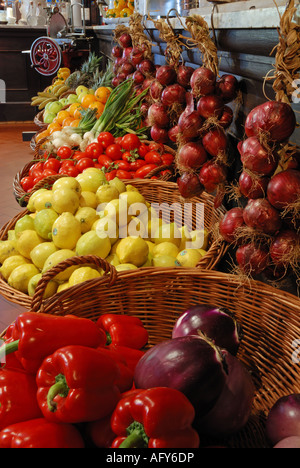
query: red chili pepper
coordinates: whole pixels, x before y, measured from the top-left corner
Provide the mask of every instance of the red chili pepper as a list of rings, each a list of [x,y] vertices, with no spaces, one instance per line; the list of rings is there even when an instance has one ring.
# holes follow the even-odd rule
[[[145,328],[141,320],[137,317],[127,315],[109,314],[103,314],[98,319],[96,323],[100,328],[106,332],[107,338],[107,344],[119,345],[130,348],[139,349],[143,348],[148,343],[148,332]]]
[[[37,393],[37,401],[45,418],[53,422],[75,423],[86,422],[104,418],[113,411],[120,397],[120,392],[116,384],[119,374],[118,364],[105,351],[81,346],[67,346],[59,349],[45,359],[37,374],[36,379],[38,388]]]
[[[85,448],[83,439],[80,433],[76,427],[70,424],[53,423],[43,418],[39,418],[13,424],[7,427],[0,432],[0,448]]]
[[[0,348],[3,353],[8,354],[15,351],[15,355],[26,370],[35,373],[43,362],[44,358],[53,353],[57,349],[69,345],[80,345],[95,348],[105,345],[106,339],[105,333],[91,320],[70,315],[66,316],[59,316],[40,313],[29,312],[25,312],[17,317],[10,332],[11,336],[10,340]]]
[[[27,372],[4,368],[0,370],[0,430],[1,430],[10,425],[19,422],[37,418],[42,416],[36,397],[37,387],[35,376],[28,373]]]
[[[199,437],[197,432],[191,427],[195,416],[195,412],[192,405],[185,395],[176,389],[164,387],[157,387],[130,393],[127,398],[121,398],[114,411],[111,418],[111,427],[113,431],[117,436],[112,444],[111,448],[199,448]]]

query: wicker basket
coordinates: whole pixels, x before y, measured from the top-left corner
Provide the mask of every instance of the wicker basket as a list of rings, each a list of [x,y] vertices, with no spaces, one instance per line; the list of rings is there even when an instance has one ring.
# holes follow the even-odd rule
[[[193,209],[193,227],[199,221],[196,204],[204,203],[204,226],[210,233],[210,245],[206,255],[201,258],[197,266],[202,269],[213,269],[224,256],[228,248],[228,244],[221,240],[218,235],[215,227],[219,220],[226,212],[225,208],[221,207],[216,210],[214,208],[214,197],[205,193],[199,197],[195,197],[189,200]],[[183,203],[175,183],[153,180],[150,181],[137,179],[125,181],[125,183],[135,186],[144,196],[147,202],[171,205],[174,203]],[[10,287],[0,274],[0,294],[10,301],[23,306],[28,309],[31,307],[31,298],[27,295],[16,290]],[[16,216],[0,229],[0,240],[6,240],[8,231],[13,229],[17,221],[25,215],[29,213],[28,210],[24,210]],[[178,214],[174,214],[174,221],[179,223]],[[173,221],[172,216],[169,221]]]
[[[34,118],[34,122],[36,126],[43,130],[47,129],[47,128],[49,124],[44,122],[43,117],[44,114],[44,110],[41,110]]]
[[[77,257],[60,264],[45,274],[39,284],[32,302],[32,309],[37,312],[61,315],[70,314],[95,320],[103,313],[129,314],[139,317],[143,322],[149,333],[149,347],[163,340],[171,338],[172,329],[178,316],[189,307],[201,303],[206,303],[229,309],[236,317],[243,329],[243,337],[238,356],[251,373],[256,389],[256,394],[251,417],[247,425],[242,431],[226,440],[209,442],[223,445],[234,448],[267,448],[268,444],[265,438],[264,423],[269,410],[279,398],[290,393],[300,393],[299,365],[293,362],[294,345],[300,336],[299,312],[300,301],[297,297],[254,280],[246,280],[243,284],[238,276],[195,268],[183,269],[145,268],[141,271],[133,270],[106,276],[75,286],[60,293],[45,301],[41,298],[48,283],[55,275],[76,262]],[[94,257],[81,257],[81,263],[94,263]]]

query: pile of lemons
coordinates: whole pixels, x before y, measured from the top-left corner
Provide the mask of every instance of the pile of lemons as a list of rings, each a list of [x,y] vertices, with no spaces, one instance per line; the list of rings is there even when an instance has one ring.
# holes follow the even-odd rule
[[[206,253],[209,246],[208,233],[205,229],[189,232],[186,226],[179,227],[173,222],[166,222],[146,200],[137,188],[116,178],[108,182],[100,169],[89,168],[76,177],[63,177],[55,181],[51,190],[41,189],[31,195],[27,207],[28,213],[19,219],[12,230],[8,232],[7,239],[0,241],[0,272],[5,281],[13,288],[32,297],[43,274],[61,262],[75,256],[93,255],[104,259],[116,267],[117,272],[142,267],[195,267]],[[91,279],[101,277],[105,272],[92,264],[87,265],[73,265],[60,272],[48,284],[44,294],[44,299],[67,288]]]

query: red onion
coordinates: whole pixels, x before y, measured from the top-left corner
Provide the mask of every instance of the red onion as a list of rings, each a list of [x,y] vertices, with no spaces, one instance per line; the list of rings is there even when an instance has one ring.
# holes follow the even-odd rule
[[[223,112],[219,120],[218,121],[218,126],[219,124],[222,128],[226,129],[230,126],[233,121],[233,111],[229,106],[225,105],[223,111]]]
[[[128,48],[124,48],[122,58],[123,56],[123,59],[129,60],[132,52],[132,47],[126,47]]]
[[[292,259],[294,258],[299,260],[299,249],[300,245],[299,240],[299,235],[294,230],[288,229],[284,229],[277,234],[272,241],[270,248],[270,256],[274,264],[278,266],[288,266],[292,263]]]
[[[239,85],[238,81],[235,76],[227,74],[224,74],[216,83],[216,91],[217,93],[223,100],[226,103],[233,101],[237,96]]]
[[[262,133],[266,133],[270,140],[280,142],[287,140],[291,136],[295,129],[296,121],[295,113],[289,104],[275,101],[268,101],[254,108],[247,116],[245,124],[245,132],[248,137],[258,136]]]
[[[254,177],[245,171],[243,171],[239,178],[239,188],[241,193],[247,198],[253,199],[262,198],[266,195],[268,183],[270,179],[267,177]]]
[[[184,104],[186,101],[186,91],[183,87],[176,83],[168,86],[164,89],[161,98],[162,103],[166,106],[171,106],[174,104]]]
[[[154,79],[153,77],[145,77],[144,81],[142,85],[142,89],[144,90],[151,87],[152,83],[153,83]]]
[[[203,123],[203,121],[201,117],[198,113],[197,111],[194,111],[189,114],[182,113],[179,118],[178,123],[178,127],[179,125],[180,132],[184,138],[191,139],[195,138],[198,136]]]
[[[289,436],[291,437],[287,437],[278,442],[273,448],[284,449],[282,448],[289,449],[293,449],[300,448],[300,436]]]
[[[148,120],[151,126],[156,125],[162,128],[164,128],[168,126],[170,122],[167,110],[164,105],[160,102],[157,102],[152,104],[149,108],[148,113]]]
[[[214,192],[218,187],[218,186],[226,181],[227,177],[227,171],[226,167],[222,164],[212,160],[206,162],[201,168],[199,174],[199,179],[202,184],[207,192],[210,193]]]
[[[294,436],[300,437],[300,394],[291,394],[280,398],[279,398],[270,410],[266,422],[266,434],[270,442],[274,445],[280,441],[287,437]]]
[[[145,59],[138,65],[138,69],[146,76],[155,74],[156,70],[154,63],[149,59]]]
[[[188,142],[179,149],[177,156],[177,165],[179,169],[185,171],[198,169],[206,162],[207,158],[207,154],[204,148],[200,142]]]
[[[112,56],[116,58],[121,58],[123,53],[123,48],[118,45],[117,45],[112,48]]]
[[[226,374],[226,382],[222,392],[217,401],[209,412],[202,417],[197,419],[195,423],[199,434],[215,437],[223,437],[235,434],[243,428],[247,423],[250,417],[254,400],[255,392],[255,387],[250,374],[244,365],[236,357],[231,355],[228,351],[224,350],[222,352],[225,362],[227,371]]]
[[[177,74],[177,83],[184,87],[184,88],[188,88],[190,87],[190,83],[191,77],[195,69],[189,66],[181,65],[178,67]]]
[[[132,77],[135,84],[140,85],[144,83],[145,77],[139,70],[136,70],[133,74],[133,76]]]
[[[139,65],[142,61],[144,57],[144,53],[141,48],[137,47],[133,47],[131,52],[130,57],[131,63],[135,66]]]
[[[130,34],[126,33],[124,33],[119,37],[119,41],[124,49],[125,48],[132,46],[132,42]]]
[[[158,100],[160,99],[164,88],[157,80],[153,80],[150,87],[150,95],[153,100]]]
[[[281,229],[282,223],[279,212],[269,203],[267,199],[263,198],[257,199],[249,199],[244,209],[243,213],[244,221],[247,226],[252,228],[257,231],[262,232],[269,235],[273,235]]]
[[[191,77],[190,83],[194,96],[198,98],[200,96],[209,94],[213,93],[215,89],[216,77],[214,73],[210,70],[204,67],[201,67],[196,69],[193,73]]]
[[[135,69],[133,65],[131,63],[127,62],[126,62],[122,64],[120,68],[120,73],[124,73],[127,77],[128,76],[133,73],[134,73]]]
[[[144,117],[147,116],[149,107],[149,104],[144,101],[144,102],[141,103],[141,105],[140,109],[141,113]]]
[[[243,214],[243,208],[239,207],[235,207],[226,212],[226,213],[220,221],[219,224],[219,230],[221,234],[225,241],[232,243],[237,240],[237,230],[241,227],[245,225]]]
[[[178,125],[175,126],[169,129],[168,134],[170,141],[177,143],[177,138],[180,133],[180,130]]]
[[[214,157],[220,156],[222,153],[226,152],[228,143],[227,137],[223,129],[219,128],[215,128],[209,131],[203,136],[202,141],[204,147],[209,154]]]
[[[168,65],[161,65],[156,71],[156,76],[155,74],[156,79],[161,85],[166,86],[167,86],[176,82],[177,76],[175,69],[172,66]]]
[[[155,142],[164,144],[168,142],[168,130],[164,128],[162,128],[156,125],[153,125],[151,128],[150,133],[151,137]]]
[[[204,188],[201,184],[197,175],[193,173],[189,172],[186,172],[181,175],[177,180],[178,189],[180,193],[181,196],[188,199],[202,194],[204,190]]]
[[[241,161],[244,167],[257,174],[262,175],[270,175],[274,172],[278,165],[279,159],[278,154],[274,151],[271,152],[264,148],[263,146],[256,137],[251,137],[238,144],[238,149],[240,153],[241,157]]]
[[[268,185],[267,192],[267,197],[272,206],[279,210],[287,209],[291,205],[298,203],[299,205],[300,195],[300,171],[293,169],[288,169],[278,173],[272,177]]]
[[[250,243],[239,246],[236,251],[236,261],[242,272],[252,275],[257,275],[261,273],[265,270],[269,263],[269,257],[267,248],[263,246],[257,246],[253,243]]]
[[[206,95],[201,97],[198,102],[197,105],[197,110],[200,115],[204,118],[206,119],[211,117],[215,117],[219,119],[222,115],[224,108],[224,104],[222,98],[216,95],[212,94],[208,95]]]

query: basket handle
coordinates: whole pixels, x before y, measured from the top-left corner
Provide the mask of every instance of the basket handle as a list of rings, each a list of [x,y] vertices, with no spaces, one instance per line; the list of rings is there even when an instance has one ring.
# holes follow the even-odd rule
[[[109,275],[109,286],[112,286],[115,282],[117,278],[117,271],[114,266],[109,263],[104,259],[93,255],[88,255],[84,256],[75,256],[61,262],[55,266],[44,273],[37,286],[31,304],[31,310],[34,312],[38,312],[42,305],[44,293],[48,284],[55,276],[71,266],[78,265],[93,264],[100,268],[104,270],[104,275]]]
[[[173,170],[173,166],[171,165],[164,165],[160,166],[157,166],[159,167],[155,168],[151,171],[145,176],[145,179],[152,179],[150,178],[160,173],[161,171],[166,170]],[[171,177],[173,174],[170,175],[170,176]]]

